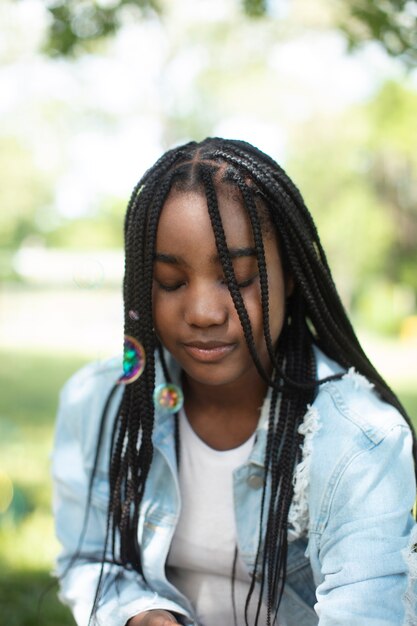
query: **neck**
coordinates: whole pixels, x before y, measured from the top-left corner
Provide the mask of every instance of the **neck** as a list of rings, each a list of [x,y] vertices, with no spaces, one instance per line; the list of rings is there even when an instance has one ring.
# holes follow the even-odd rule
[[[266,383],[259,377],[257,381],[252,381],[244,385],[240,382],[219,386],[215,385],[211,386],[202,384],[197,381],[191,379],[184,375],[184,392],[186,404],[199,406],[200,410],[213,409],[220,412],[236,413],[258,411],[262,405],[267,389]]]
[[[189,378],[184,373],[184,381],[185,411],[189,422],[197,434],[210,446],[220,450],[224,450],[236,447],[246,441],[256,429],[267,389],[266,384],[258,375],[256,379],[252,376],[250,380],[218,386],[214,385],[205,385]]]

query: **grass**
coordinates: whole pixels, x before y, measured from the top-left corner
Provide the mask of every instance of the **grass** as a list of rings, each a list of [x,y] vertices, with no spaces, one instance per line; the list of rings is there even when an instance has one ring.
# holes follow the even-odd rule
[[[68,609],[60,604],[56,596],[56,585],[51,588],[52,579],[50,573],[58,547],[55,540],[50,510],[51,493],[49,475],[49,453],[51,449],[58,391],[68,376],[85,362],[82,358],[30,353],[2,351],[0,355],[0,574],[0,592],[1,622],[10,626],[74,626],[74,621]],[[11,505],[5,511],[10,495],[10,483],[7,478],[11,479],[14,491]]]
[[[58,547],[54,537],[50,508],[49,452],[51,448],[58,392],[67,377],[85,362],[84,358],[59,354],[43,354],[19,351],[0,351],[0,589],[1,623],[11,626],[73,626],[74,622],[68,610],[60,604],[56,596],[56,585],[51,588],[50,572]],[[399,395],[417,424],[417,385],[402,388]],[[10,495],[10,483],[7,477],[11,479],[15,491],[11,505],[6,509]]]

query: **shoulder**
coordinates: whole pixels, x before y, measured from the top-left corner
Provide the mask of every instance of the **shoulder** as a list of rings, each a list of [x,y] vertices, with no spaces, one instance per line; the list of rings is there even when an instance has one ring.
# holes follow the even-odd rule
[[[85,467],[92,466],[97,446],[97,440],[105,406],[114,388],[115,392],[111,398],[104,433],[104,445],[106,449],[110,443],[110,437],[113,420],[110,418],[116,414],[117,407],[121,399],[123,390],[121,385],[115,389],[116,383],[122,372],[122,358],[113,358],[103,361],[90,363],[79,370],[67,381],[61,391],[55,432],[54,457],[60,457],[65,451],[79,449]]]
[[[102,412],[110,393],[116,384],[122,372],[122,359],[116,357],[103,361],[89,363],[73,374],[63,387],[60,393],[60,403],[58,420],[63,419],[69,420],[71,428],[78,429],[94,428]],[[122,385],[115,395],[121,397]]]
[[[55,433],[55,448],[60,450],[68,445],[69,441],[80,448],[84,463],[87,467],[93,464],[100,428],[103,422],[103,443],[105,451],[109,449],[114,419],[123,396],[125,386],[117,382],[123,372],[123,364],[122,355],[104,361],[89,363],[72,375],[61,390],[58,414]],[[163,383],[163,374],[161,364],[156,354],[155,364],[156,368],[156,384]],[[157,412],[155,418],[158,425],[161,420]],[[108,409],[104,417],[104,410],[108,402]],[[105,452],[102,456],[107,457]]]
[[[322,384],[310,411],[314,415],[315,427],[312,437],[309,493],[310,531],[321,533],[329,520],[330,511],[341,516],[339,520],[356,519],[366,510],[370,509],[372,515],[382,515],[389,511],[404,511],[404,516],[412,508],[415,497],[415,486],[411,430],[400,413],[390,404],[381,399],[367,379],[351,369],[339,379]]]
[[[401,460],[393,461],[398,471],[402,471],[400,464],[404,462],[404,471],[408,474],[412,464],[412,456],[411,452],[412,438],[410,429],[403,417],[396,408],[381,398],[371,383],[352,368],[344,372],[341,378],[321,384],[317,395],[309,413],[314,416],[314,430],[311,447],[311,481],[319,491],[325,490],[331,484],[336,485],[343,474],[353,471],[360,465],[364,471],[378,459],[382,464],[392,458],[393,451],[404,450]],[[319,376],[323,371],[324,361],[327,375],[344,371],[318,351],[317,358]]]
[[[397,428],[408,430],[408,426],[399,411],[381,398],[373,386],[367,379],[352,368],[346,371],[318,350],[316,350],[319,379],[337,373],[344,373],[340,379],[321,384],[313,406],[316,412],[319,426],[323,438],[333,438],[338,434],[338,439],[342,438],[345,445],[356,443],[367,446],[378,445],[393,429]]]
[[[75,406],[82,405],[86,402],[90,402],[93,398],[101,395],[110,389],[117,381],[122,371],[122,357],[115,357],[104,361],[92,362],[84,366],[70,377],[63,387],[60,394],[61,401]]]
[[[339,379],[322,384],[311,409],[315,420],[315,431],[312,439],[310,475],[310,508],[314,519],[317,506],[330,505],[336,491],[342,493],[346,501],[349,490],[366,478],[372,483],[371,476],[378,476],[374,484],[382,485],[391,480],[394,484],[402,484],[411,505],[415,496],[411,430],[400,413],[393,406],[381,399],[371,383],[351,368]],[[384,497],[392,496],[393,490],[391,485]],[[389,477],[387,471],[390,467]]]

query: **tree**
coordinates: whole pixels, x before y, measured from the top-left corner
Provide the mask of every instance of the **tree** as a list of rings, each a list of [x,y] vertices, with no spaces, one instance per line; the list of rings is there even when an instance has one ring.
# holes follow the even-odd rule
[[[335,21],[347,38],[348,46],[352,50],[357,48],[367,41],[376,41],[380,43],[389,55],[402,59],[406,65],[413,66],[417,65],[417,16],[415,3],[408,0],[351,0],[340,4],[341,11],[340,18]]]
[[[45,50],[51,56],[70,56],[90,50],[92,44],[98,40],[115,33],[127,19],[142,19],[164,15],[164,0],[51,0],[47,7],[50,18],[50,22]],[[379,42],[389,55],[400,58],[407,66],[417,65],[417,19],[414,2],[407,0],[354,0],[333,2],[326,0],[324,6],[331,16],[331,21],[345,36],[350,50],[356,49],[365,42],[372,41]],[[256,19],[268,18],[271,12],[270,4],[265,0],[229,0],[240,7],[241,12],[249,18]],[[303,0],[291,0],[294,6],[301,4]]]
[[[362,321],[379,330],[390,331],[397,330],[402,318],[414,312],[417,299],[417,184],[417,159],[412,129],[417,128],[417,94],[415,89],[387,80],[370,101],[359,105],[334,118],[328,117],[323,124],[317,117],[294,129],[286,168],[297,182],[316,221],[340,291],[347,306],[359,313]]]
[[[78,53],[89,51],[92,43],[117,32],[127,18],[146,18],[159,14],[161,10],[158,0],[117,0],[109,3],[104,0],[54,0],[47,5],[50,19],[45,51],[52,56],[72,56]]]
[[[386,260],[386,273],[393,281],[411,285],[417,297],[417,274],[415,270],[417,259],[417,157],[415,147],[415,137],[409,130],[417,128],[417,92],[393,81],[389,81],[383,85],[379,93],[366,107],[369,123],[369,176],[375,195],[390,217],[394,228],[395,237],[392,243],[389,255]]]

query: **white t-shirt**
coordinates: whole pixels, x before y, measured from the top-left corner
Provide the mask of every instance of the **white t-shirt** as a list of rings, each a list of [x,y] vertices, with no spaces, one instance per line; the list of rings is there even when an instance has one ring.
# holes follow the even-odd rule
[[[233,502],[233,471],[247,460],[254,442],[255,434],[240,446],[231,450],[219,451],[210,447],[199,438],[190,425],[185,414],[182,410],[179,416],[180,448],[180,464],[179,477],[182,505],[180,517],[173,539],[167,563],[167,574],[169,579],[194,605],[200,624],[207,626],[234,626],[232,598],[232,571],[236,545],[236,531]],[[238,626],[244,625],[244,608],[250,582],[249,575],[238,555],[235,576],[235,594]],[[254,615],[258,598],[254,596],[252,602]]]

